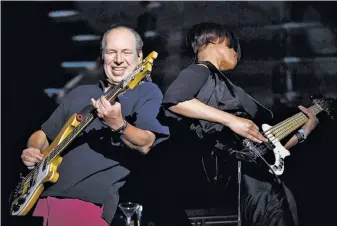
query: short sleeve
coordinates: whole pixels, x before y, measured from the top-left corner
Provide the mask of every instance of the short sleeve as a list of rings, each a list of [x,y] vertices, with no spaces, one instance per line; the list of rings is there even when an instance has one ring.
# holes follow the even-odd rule
[[[64,104],[65,103],[61,103],[51,115],[48,120],[43,123],[41,127],[41,129],[47,136],[50,141],[53,141],[57,136],[63,127],[66,122],[67,118],[67,111],[64,109],[66,108]]]
[[[160,90],[157,86],[153,85],[150,90],[146,94],[144,98],[146,101],[135,111],[136,117],[135,126],[140,129],[147,130],[153,132],[156,136],[156,140],[153,145],[153,146],[169,138],[169,130],[167,126],[161,125],[157,118],[160,108],[162,101],[163,96]]]
[[[55,139],[62,129],[71,115],[70,108],[71,104],[70,100],[74,97],[73,96],[74,91],[71,91],[63,100],[62,102],[51,115],[48,119],[48,120],[43,123],[41,127],[41,129],[47,136],[50,141],[52,141]]]
[[[194,64],[185,69],[181,71],[177,78],[169,87],[166,92],[164,97],[163,104],[167,107],[178,104],[178,103],[193,99],[198,93],[209,77],[210,72],[209,69],[203,66]]]

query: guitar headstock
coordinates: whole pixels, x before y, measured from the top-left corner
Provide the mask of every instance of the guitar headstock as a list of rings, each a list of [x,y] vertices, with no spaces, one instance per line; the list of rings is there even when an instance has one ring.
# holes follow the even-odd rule
[[[322,98],[318,99],[313,99],[313,103],[318,105],[321,108],[328,114],[330,118],[334,120],[335,116],[336,118],[336,114],[337,104],[336,99],[328,98]]]
[[[144,59],[143,59],[142,63],[137,66],[137,68],[134,73],[133,73],[125,79],[123,86],[123,88],[129,87],[128,88],[132,89],[137,85],[138,85],[140,81],[144,79],[144,77],[148,77],[152,71],[152,69],[153,61],[157,58],[158,54],[157,52],[153,51]]]

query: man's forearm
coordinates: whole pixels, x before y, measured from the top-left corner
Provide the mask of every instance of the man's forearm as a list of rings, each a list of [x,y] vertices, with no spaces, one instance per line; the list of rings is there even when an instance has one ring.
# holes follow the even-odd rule
[[[123,136],[122,134],[121,138],[126,145],[132,149],[134,149],[140,151],[145,154],[147,154],[153,144],[155,140],[155,136],[152,132],[145,130],[140,129],[129,124],[128,124],[124,131]]]
[[[294,146],[298,143],[298,140],[296,136],[295,135],[290,138],[292,139],[288,139],[290,140],[284,145],[284,148],[289,149]]]
[[[169,110],[186,117],[205,120],[212,122],[221,123],[219,124],[227,125],[230,120],[235,116],[231,114],[217,109],[213,107],[207,105],[196,99],[192,99],[192,100],[185,101],[178,104],[170,107]]]
[[[45,133],[41,130],[40,130],[38,131],[37,131],[31,135],[27,143],[27,147],[31,147],[39,149],[42,151],[48,147],[49,145],[49,143]]]

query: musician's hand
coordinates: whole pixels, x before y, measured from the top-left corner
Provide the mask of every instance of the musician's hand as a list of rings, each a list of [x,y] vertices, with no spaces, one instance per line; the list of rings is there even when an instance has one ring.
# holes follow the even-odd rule
[[[251,140],[255,142],[262,143],[263,141],[265,142],[269,141],[259,132],[259,129],[257,125],[253,122],[250,120],[243,118],[235,116],[234,117],[227,125],[231,130],[238,134]]]
[[[302,106],[299,106],[299,109],[308,117],[308,121],[304,124],[302,128],[305,132],[306,135],[310,134],[313,129],[317,126],[318,122],[318,120],[316,116],[311,109],[306,108]]]
[[[33,148],[28,148],[24,150],[23,151],[21,157],[21,158],[23,162],[27,167],[27,168],[31,170],[32,169],[35,167],[36,163],[40,162],[43,158],[43,156],[40,151],[39,149]]]
[[[113,104],[112,104],[103,96],[102,96],[97,100],[91,99],[93,105],[96,109],[98,117],[103,119],[112,129],[117,130],[117,129],[122,127],[124,124],[121,108],[121,104],[117,102]]]

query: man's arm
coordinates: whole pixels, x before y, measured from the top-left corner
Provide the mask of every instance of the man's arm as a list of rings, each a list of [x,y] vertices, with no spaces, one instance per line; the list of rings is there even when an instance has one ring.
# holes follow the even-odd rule
[[[122,141],[129,147],[136,150],[140,151],[145,154],[147,154],[156,141],[156,137],[155,133],[161,134],[162,132],[159,124],[156,118],[161,102],[161,98],[152,98],[147,101],[143,104],[141,108],[136,111],[137,115],[137,119],[134,126],[128,123],[121,136]],[[121,111],[121,104],[117,102],[112,105],[109,101],[107,101],[103,95],[101,98],[97,100],[92,99],[92,103],[96,108],[98,117],[103,119],[112,130],[114,131],[118,130],[124,126],[124,120]]]
[[[246,137],[256,142],[260,143],[263,141],[267,142],[267,139],[259,132],[259,128],[250,120],[243,118],[238,117],[234,115],[207,105],[196,99],[185,101],[177,104],[173,106],[169,107],[169,110],[186,117],[205,120],[212,122],[219,123],[224,125],[228,127],[234,132],[244,137]]]
[[[302,106],[299,106],[299,109],[308,117],[308,121],[304,124],[302,128],[304,132],[304,136],[307,137],[317,125],[318,124],[318,120],[315,114],[309,109]],[[299,143],[298,137],[295,135],[294,134],[284,146],[287,149],[289,149]]]
[[[27,144],[27,148],[35,148],[40,150],[41,152],[49,146],[49,143],[46,134],[41,130],[39,130],[32,134],[28,140]]]
[[[39,130],[31,135],[27,143],[27,148],[23,150],[21,157],[21,158],[23,162],[28,168],[29,169],[33,169],[36,163],[40,162],[43,158],[44,156],[40,153],[49,146],[49,143],[45,133],[41,130]]]
[[[284,146],[284,148],[289,149],[294,146],[298,143],[298,139],[295,135],[293,136],[292,136]]]
[[[226,112],[222,111],[211,106],[209,106],[194,98],[190,100],[179,103],[176,105],[169,107],[169,110],[173,111],[173,112],[186,117],[191,118],[200,119],[212,122],[219,123],[227,126],[231,119],[233,119],[235,116]]]
[[[156,137],[152,132],[145,130],[143,130],[131,125],[128,123],[121,138],[126,145],[132,149],[134,149],[146,154],[148,153],[156,138]]]
[[[142,85],[148,88],[144,89],[148,91],[146,93],[143,97],[144,102],[141,102],[135,112],[136,116],[136,119],[134,123],[134,126],[129,124],[126,128],[124,135],[121,136],[121,138],[127,146],[133,149],[139,150],[143,153],[148,153],[151,147],[169,138],[169,131],[168,127],[161,125],[157,118],[162,101],[163,96],[161,92],[157,86],[147,83]]]

